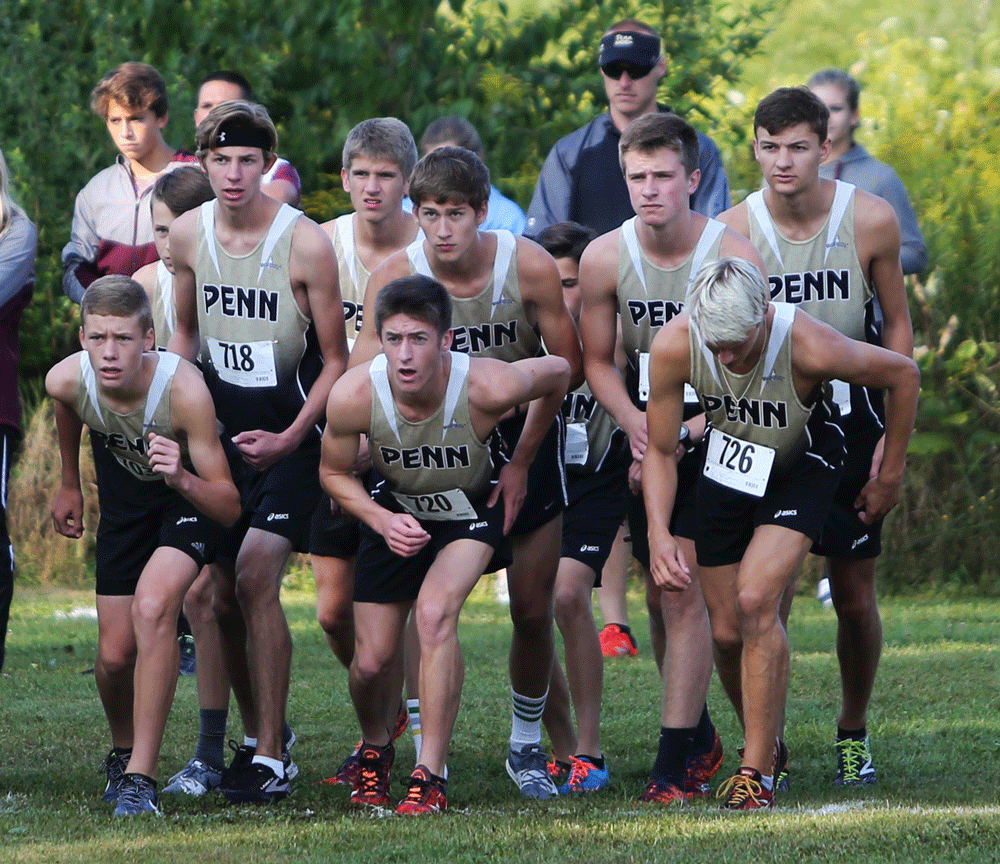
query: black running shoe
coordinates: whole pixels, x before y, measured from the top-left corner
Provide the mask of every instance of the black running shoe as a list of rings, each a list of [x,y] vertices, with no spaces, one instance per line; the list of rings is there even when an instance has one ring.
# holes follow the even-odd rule
[[[120,786],[131,756],[131,751],[117,753],[113,748],[105,759],[99,770],[106,774],[107,784],[101,798],[107,802],[117,802]]]
[[[263,804],[281,800],[290,793],[290,783],[283,773],[280,777],[266,764],[250,762],[250,764],[236,771],[230,770],[218,788],[230,803],[254,803]]]

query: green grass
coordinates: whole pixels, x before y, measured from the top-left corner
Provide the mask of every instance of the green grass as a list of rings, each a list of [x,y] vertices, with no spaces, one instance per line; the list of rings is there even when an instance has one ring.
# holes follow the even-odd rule
[[[788,731],[793,786],[773,813],[732,816],[707,803],[669,811],[635,806],[655,751],[659,695],[639,595],[629,597],[642,651],[638,659],[607,661],[604,742],[614,781],[606,795],[539,803],[520,798],[502,768],[510,717],[505,659],[510,625],[484,581],[468,603],[461,627],[467,668],[465,697],[451,754],[450,814],[428,819],[379,818],[349,810],[346,789],[314,784],[330,774],[357,737],[343,673],[326,647],[314,619],[313,598],[301,580],[285,597],[295,644],[290,716],[300,740],[294,753],[302,771],[291,799],[271,808],[229,808],[220,799],[163,801],[164,818],[116,822],[98,796],[104,784],[96,769],[110,745],[91,675],[79,674],[93,664],[96,622],[53,617],[92,602],[91,594],[58,589],[18,593],[12,613],[0,730],[0,861],[37,862],[231,862],[422,861],[655,861],[716,862],[739,861],[995,861],[1000,859],[1000,813],[996,791],[1000,743],[998,695],[1000,602],[884,601],[885,649],[870,725],[881,782],[872,789],[844,790],[832,786],[834,721],[839,699],[832,613],[804,595],[797,600],[790,626],[793,655]],[[180,682],[161,761],[161,776],[167,777],[189,759],[197,730],[194,681],[186,678]],[[728,749],[723,774],[736,770],[737,729],[719,689],[714,684],[709,703]],[[412,745],[406,736],[397,756],[400,776],[412,763]]]

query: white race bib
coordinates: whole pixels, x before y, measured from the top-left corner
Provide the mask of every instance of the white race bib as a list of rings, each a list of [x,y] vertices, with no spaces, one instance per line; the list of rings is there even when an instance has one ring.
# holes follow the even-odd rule
[[[566,444],[565,465],[585,465],[589,455],[589,442],[586,425],[582,423],[568,423],[566,429]]]
[[[639,399],[643,402],[648,402],[649,396],[649,352],[640,352],[638,356],[639,362]],[[684,401],[686,405],[691,404],[701,404],[697,393],[689,383],[684,383]]]
[[[713,428],[710,435],[704,470],[705,476],[729,488],[757,497],[763,497],[765,492],[775,456],[775,450],[766,446],[747,442]]]
[[[477,518],[477,512],[462,490],[455,489],[441,492],[422,494],[409,494],[393,492],[394,496],[407,512],[422,520],[444,521],[449,520],[458,521]]]
[[[832,379],[830,383],[832,390],[832,398],[839,408],[841,417],[845,417],[851,413],[850,385],[845,381],[837,379]]]
[[[272,341],[240,342],[228,342],[209,337],[208,342],[211,360],[220,379],[232,385],[246,388],[273,387],[278,384],[274,358],[274,347]]]

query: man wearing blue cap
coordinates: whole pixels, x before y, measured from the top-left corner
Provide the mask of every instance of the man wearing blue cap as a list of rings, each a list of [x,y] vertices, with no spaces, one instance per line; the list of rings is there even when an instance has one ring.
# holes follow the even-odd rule
[[[558,141],[548,155],[541,171],[528,212],[527,233],[533,234],[556,222],[572,220],[604,233],[618,227],[634,214],[619,163],[618,144],[622,132],[630,122],[642,115],[672,109],[656,102],[657,86],[666,73],[666,58],[662,53],[660,36],[652,27],[632,19],[626,19],[611,26],[602,37],[598,60],[610,109],[586,125]],[[707,136],[699,132],[701,182],[690,198],[691,209],[712,218],[730,206],[729,186],[718,148]]]

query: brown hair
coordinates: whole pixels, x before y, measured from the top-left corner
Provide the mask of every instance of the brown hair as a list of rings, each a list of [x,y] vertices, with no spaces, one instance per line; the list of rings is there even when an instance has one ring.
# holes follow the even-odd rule
[[[140,325],[144,333],[153,327],[153,320],[148,296],[140,284],[130,277],[117,274],[109,274],[97,279],[87,287],[81,302],[81,324],[85,324],[86,318],[90,314],[128,318],[138,315]]]
[[[621,168],[625,172],[625,155],[631,151],[647,154],[662,148],[670,149],[678,154],[687,178],[699,167],[699,142],[696,130],[682,118],[670,112],[655,112],[638,117],[628,125],[622,134],[619,144],[619,156]]]
[[[91,108],[103,119],[107,118],[109,105],[112,100],[131,111],[140,111],[151,110],[160,119],[168,114],[168,100],[165,82],[159,72],[153,67],[145,63],[131,61],[122,64],[114,70],[106,74],[91,93]]]
[[[445,202],[464,202],[478,212],[489,200],[490,188],[489,170],[478,156],[466,149],[455,147],[443,147],[430,152],[417,163],[410,181],[409,194],[414,206],[418,208],[422,201]]]
[[[173,214],[179,215],[197,207],[201,204],[216,197],[207,175],[197,165],[184,165],[160,176],[154,185],[151,195],[151,200],[161,200]]]

